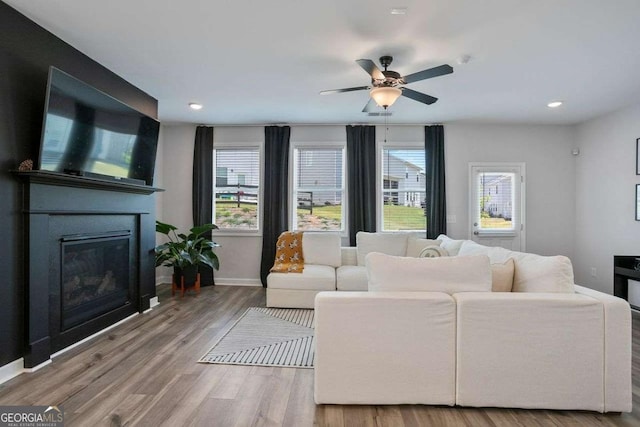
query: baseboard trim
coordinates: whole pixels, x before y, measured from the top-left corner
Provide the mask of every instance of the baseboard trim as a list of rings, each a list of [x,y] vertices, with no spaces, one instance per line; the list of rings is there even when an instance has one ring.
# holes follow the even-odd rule
[[[139,315],[139,313],[135,313],[113,324],[106,328],[99,331],[94,334],[83,339],[55,353],[50,356],[52,359],[64,353],[69,351],[78,346],[116,327]]]
[[[0,368],[0,384],[8,381],[19,375],[23,372],[24,366],[24,361],[23,357],[8,363]]]
[[[241,286],[262,286],[260,279],[249,279],[227,278],[221,278],[215,277],[215,284],[218,285]]]
[[[50,359],[34,367],[30,368],[24,368],[23,371],[25,373],[31,373],[35,372],[52,363],[52,359]]]
[[[160,304],[157,296],[150,298],[150,305],[149,309],[152,309]]]

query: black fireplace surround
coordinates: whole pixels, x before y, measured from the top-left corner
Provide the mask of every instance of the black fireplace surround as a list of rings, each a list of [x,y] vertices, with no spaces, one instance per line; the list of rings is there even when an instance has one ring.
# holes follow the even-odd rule
[[[27,311],[25,367],[34,367],[48,360],[52,354],[129,316],[149,308],[151,298],[155,297],[155,266],[153,249],[155,245],[155,199],[153,193],[159,189],[148,186],[40,171],[17,172],[23,182],[23,193],[26,242],[26,279]]]

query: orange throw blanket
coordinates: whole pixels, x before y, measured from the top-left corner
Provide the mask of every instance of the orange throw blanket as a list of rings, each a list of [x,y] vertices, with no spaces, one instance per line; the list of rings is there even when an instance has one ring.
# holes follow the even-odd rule
[[[302,244],[303,232],[296,232],[284,231],[279,237],[277,241],[275,262],[270,271],[272,272],[293,273],[302,273],[304,268],[304,262]]]

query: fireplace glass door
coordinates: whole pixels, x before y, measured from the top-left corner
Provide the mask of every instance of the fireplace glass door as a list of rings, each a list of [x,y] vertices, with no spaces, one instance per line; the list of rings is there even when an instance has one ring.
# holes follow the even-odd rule
[[[63,238],[61,260],[61,331],[67,330],[130,303],[132,299],[130,292],[130,231],[104,237],[70,236]]]

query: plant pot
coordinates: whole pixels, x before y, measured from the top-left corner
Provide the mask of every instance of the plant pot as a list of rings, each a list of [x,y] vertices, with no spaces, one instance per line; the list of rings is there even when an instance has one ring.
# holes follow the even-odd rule
[[[194,289],[198,295],[199,294],[200,288],[200,277],[197,265],[193,265],[182,268],[174,267],[172,290],[172,295],[175,295],[175,291],[180,290],[182,297],[188,289]]]
[[[181,278],[184,278],[184,286],[189,287],[195,285],[197,279],[198,267],[197,265],[191,265],[183,268],[178,267],[174,267],[174,279],[175,283],[179,286],[181,285]]]

